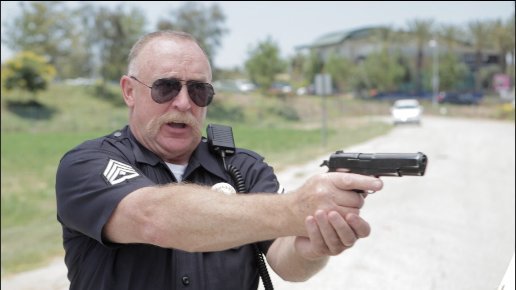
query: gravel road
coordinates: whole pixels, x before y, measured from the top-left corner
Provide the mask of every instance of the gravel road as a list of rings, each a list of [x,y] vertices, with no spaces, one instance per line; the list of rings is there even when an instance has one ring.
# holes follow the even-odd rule
[[[497,289],[513,256],[515,247],[515,124],[510,122],[464,119],[453,119],[425,116],[421,126],[399,126],[388,134],[345,150],[349,152],[423,152],[430,158],[425,177],[384,177],[384,189],[368,197],[361,215],[371,224],[372,232],[368,238],[358,241],[354,247],[340,255],[332,258],[327,267],[309,281],[302,283],[290,283],[282,281],[270,271],[275,289],[284,290],[296,289],[333,290],[341,289],[360,290],[383,289],[435,289],[474,290]],[[1,290],[65,290],[68,286],[65,268],[61,258],[44,268],[2,279]],[[297,188],[309,175],[325,171],[319,167],[321,161],[329,156],[330,152],[326,156],[322,156],[307,164],[279,172],[278,176],[282,184],[287,190]]]

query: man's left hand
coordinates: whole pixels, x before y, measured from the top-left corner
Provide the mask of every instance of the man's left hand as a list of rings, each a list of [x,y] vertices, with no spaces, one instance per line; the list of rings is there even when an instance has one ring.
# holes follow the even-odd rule
[[[337,255],[341,253],[345,250],[353,246],[357,239],[367,237],[370,232],[370,227],[368,223],[356,214],[350,213],[343,217],[338,213],[334,211],[326,212],[322,210],[318,210],[313,216],[308,216],[305,221],[308,237],[296,237],[295,244],[296,251],[304,258],[310,260],[317,260],[325,257]]]

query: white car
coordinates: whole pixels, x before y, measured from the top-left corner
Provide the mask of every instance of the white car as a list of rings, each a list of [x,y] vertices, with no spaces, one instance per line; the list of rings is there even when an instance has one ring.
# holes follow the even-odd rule
[[[244,93],[248,93],[253,91],[256,89],[256,85],[253,83],[247,80],[242,79],[238,79],[234,81],[239,91]]]
[[[391,108],[391,114],[394,124],[411,123],[421,124],[421,118],[423,109],[418,100],[414,99],[401,99],[396,101]]]

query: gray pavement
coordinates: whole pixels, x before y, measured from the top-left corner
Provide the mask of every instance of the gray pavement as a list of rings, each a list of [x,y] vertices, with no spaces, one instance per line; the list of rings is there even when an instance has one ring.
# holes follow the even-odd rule
[[[275,289],[311,289],[315,290],[332,289],[368,290],[375,289],[405,289],[474,290],[497,289],[513,256],[515,249],[515,123],[481,120],[425,117],[421,126],[399,126],[389,134],[345,150],[349,152],[425,152],[430,159],[425,177],[384,177],[384,189],[368,197],[361,215],[371,224],[372,232],[369,237],[358,241],[353,248],[331,259],[327,267],[307,282],[301,283],[284,282],[270,271]],[[2,279],[1,290],[67,290],[66,270],[61,258],[45,268]],[[325,171],[318,165],[330,155],[322,156],[305,165],[288,169],[278,173],[279,180],[287,190],[297,188],[309,175]]]
[[[435,289],[474,290],[497,289],[513,256],[515,247],[515,123],[479,120],[425,117],[421,126],[399,126],[389,134],[345,150],[349,152],[424,152],[430,158],[425,177],[383,177],[384,189],[368,197],[361,213],[370,224],[373,231],[369,237],[358,241],[353,248],[331,259],[327,267],[307,282],[301,283],[284,282],[271,272],[272,279],[276,289],[332,289],[366,290],[377,289]],[[285,181],[283,187],[294,188],[302,182],[302,178],[292,179],[293,176],[303,177],[315,172],[318,161],[306,166],[279,173],[279,179]]]

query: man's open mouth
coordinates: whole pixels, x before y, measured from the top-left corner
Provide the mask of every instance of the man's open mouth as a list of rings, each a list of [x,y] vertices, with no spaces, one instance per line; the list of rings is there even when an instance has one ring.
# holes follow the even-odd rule
[[[186,128],[187,126],[188,125],[184,123],[180,123],[170,122],[171,123],[167,123],[167,125],[173,128]]]

